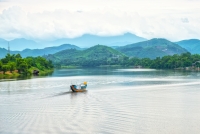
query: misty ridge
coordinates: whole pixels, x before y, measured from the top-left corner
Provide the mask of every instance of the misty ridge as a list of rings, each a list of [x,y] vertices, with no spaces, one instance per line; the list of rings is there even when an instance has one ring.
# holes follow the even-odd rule
[[[9,41],[9,45],[11,50],[11,54],[15,54],[20,53],[22,57],[33,56],[33,57],[46,55],[50,54],[54,54],[61,51],[68,49],[84,50],[91,47],[99,44],[107,46],[112,48],[130,57],[149,58],[153,59],[157,57],[162,57],[168,55],[179,54],[187,52],[194,54],[200,54],[200,40],[196,39],[183,40],[176,42],[172,42],[168,40],[160,38],[156,38],[149,40],[130,33],[126,33],[122,35],[112,36],[99,36],[95,35],[85,34],[79,37],[73,38],[65,38],[59,39],[52,41],[45,41],[37,42],[33,40],[28,40],[24,38],[20,38]],[[0,58],[4,57],[7,53],[8,45],[8,41],[4,39],[0,39]]]
[[[20,51],[26,49],[41,49],[47,47],[58,46],[64,44],[72,44],[81,47],[90,47],[99,44],[110,46],[121,46],[129,44],[147,40],[147,39],[140,37],[130,33],[125,33],[125,34],[113,36],[101,36],[89,34],[84,34],[81,36],[73,38],[62,38],[51,41],[40,40],[40,41],[33,40],[29,40],[24,38],[17,38],[9,41],[9,42],[10,45],[12,50],[16,50]],[[2,38],[0,38],[0,42],[1,48],[6,48],[7,50],[8,41]]]

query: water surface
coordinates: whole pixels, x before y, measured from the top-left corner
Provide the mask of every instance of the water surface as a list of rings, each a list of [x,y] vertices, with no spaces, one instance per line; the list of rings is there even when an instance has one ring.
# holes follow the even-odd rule
[[[119,134],[124,133],[153,134],[157,133],[186,134],[190,133],[195,134],[199,134],[200,116],[200,73],[196,72],[181,72],[157,70],[145,69],[108,69],[93,68],[88,69],[68,69],[56,70],[51,76],[45,77],[35,77],[31,79],[12,81],[0,81],[0,134],[39,134],[53,133],[62,134],[71,133],[75,134],[82,133],[112,133]],[[72,93],[69,89],[69,85],[79,83],[84,81],[88,81],[88,91],[83,93]]]

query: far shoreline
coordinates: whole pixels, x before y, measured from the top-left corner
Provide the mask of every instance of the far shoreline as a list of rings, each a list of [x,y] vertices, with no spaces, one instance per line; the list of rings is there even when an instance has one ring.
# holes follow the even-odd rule
[[[85,66],[86,67],[78,66],[73,66],[69,65],[71,66],[62,66],[59,68],[55,68],[58,69],[78,69],[93,68],[118,68],[127,69],[125,68],[130,69],[150,69],[163,70],[167,70],[182,71],[192,71],[192,72],[194,71],[199,72],[200,70],[200,68],[198,67],[191,67],[193,66],[189,67],[183,67],[170,69],[166,69],[158,68],[160,69],[156,68],[146,68],[139,65],[137,66],[130,66],[114,65],[102,65],[93,67]]]

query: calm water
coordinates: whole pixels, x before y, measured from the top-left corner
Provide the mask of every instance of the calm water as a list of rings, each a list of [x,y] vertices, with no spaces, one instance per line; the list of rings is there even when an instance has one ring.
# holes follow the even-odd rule
[[[200,73],[196,72],[180,72],[156,70],[144,69],[72,69],[68,70],[56,70],[51,76],[45,77],[35,77],[31,79],[15,81],[0,81],[0,134],[64,134],[68,133],[77,134],[81,133],[86,134],[100,133],[105,134],[123,134],[121,133],[140,134],[199,134],[200,132]],[[83,82],[88,81],[88,91],[83,93],[73,93],[69,91],[69,85]]]

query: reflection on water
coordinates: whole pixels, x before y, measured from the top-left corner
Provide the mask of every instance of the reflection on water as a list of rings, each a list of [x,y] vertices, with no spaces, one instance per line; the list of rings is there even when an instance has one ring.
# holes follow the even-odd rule
[[[200,133],[199,127],[200,123],[200,93],[199,89],[200,83],[200,74],[197,72],[180,72],[156,70],[118,69],[103,69],[98,68],[94,69],[82,69],[56,70],[51,77],[45,77],[15,81],[0,81],[0,133],[4,134],[51,133],[121,133],[148,133],[152,134],[159,133],[172,133],[176,134],[191,133],[195,134]],[[72,83],[80,83],[84,81],[88,82],[88,92],[73,93],[68,86]]]

